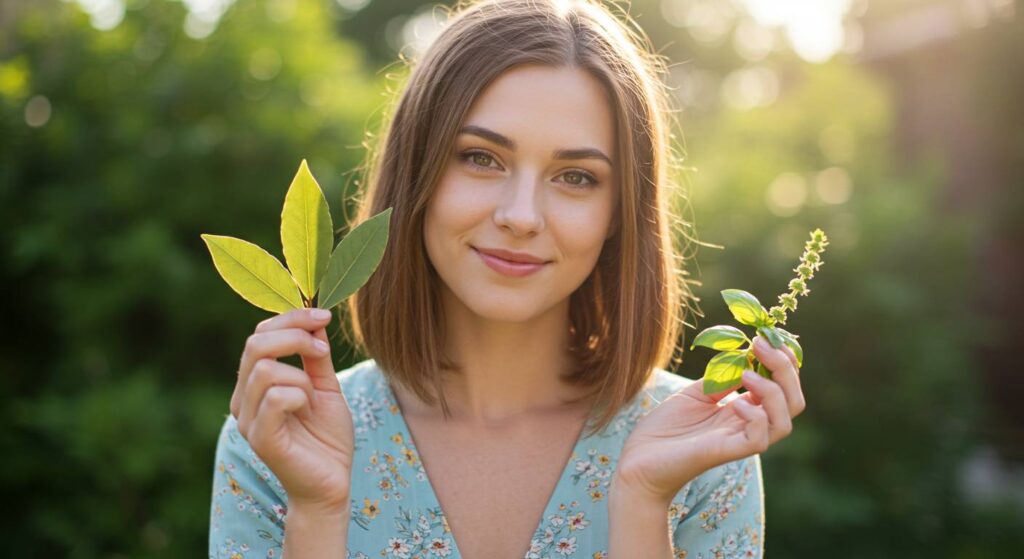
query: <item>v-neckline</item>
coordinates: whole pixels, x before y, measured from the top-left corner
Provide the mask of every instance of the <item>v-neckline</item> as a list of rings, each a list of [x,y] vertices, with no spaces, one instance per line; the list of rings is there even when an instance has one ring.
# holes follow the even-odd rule
[[[430,501],[429,506],[436,507],[446,524],[448,517],[442,506],[428,474],[421,455],[399,404],[397,396],[385,375],[378,369],[378,374],[386,392],[386,396],[398,411],[392,416],[397,417],[402,435],[417,457],[423,469],[424,478],[429,494]],[[552,508],[559,506],[554,502],[556,496],[570,474],[573,467],[574,459],[580,456],[581,445],[589,438],[583,436],[591,422],[589,417],[585,422],[576,437],[573,447],[564,465],[556,483],[548,498],[538,523],[530,534],[529,542],[533,541],[534,536],[544,525],[545,520],[550,514],[554,514]],[[452,530],[450,534],[454,554],[450,559],[462,559],[463,555]],[[531,542],[521,556],[526,557],[530,549]]]

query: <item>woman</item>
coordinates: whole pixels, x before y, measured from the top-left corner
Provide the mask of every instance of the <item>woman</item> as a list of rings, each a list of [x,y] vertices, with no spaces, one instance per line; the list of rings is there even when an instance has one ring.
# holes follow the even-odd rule
[[[676,264],[668,202],[669,107],[658,73],[664,69],[639,38],[596,2],[501,0],[463,6],[420,60],[405,87],[373,167],[358,221],[393,206],[389,246],[378,270],[347,304],[356,343],[370,358],[336,374],[326,342],[330,312],[300,309],[261,322],[246,343],[230,408],[218,445],[211,516],[210,557],[341,557],[462,557],[475,559],[497,557],[761,557],[764,526],[759,453],[791,431],[791,420],[805,408],[794,355],[757,340],[755,351],[775,380],[753,374],[744,380],[745,393],[703,395],[701,385],[663,370],[674,351],[689,293]],[[302,357],[303,371],[275,360],[296,353]]]

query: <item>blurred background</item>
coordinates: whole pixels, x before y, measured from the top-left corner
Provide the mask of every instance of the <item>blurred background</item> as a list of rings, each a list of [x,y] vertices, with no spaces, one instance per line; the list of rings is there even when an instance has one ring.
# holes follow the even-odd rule
[[[821,226],[831,238],[824,265],[786,327],[800,334],[807,352],[802,378],[809,405],[793,434],[763,455],[766,495],[766,548],[772,557],[1021,557],[1024,543],[1024,378],[1019,361],[1024,311],[1024,12],[1014,0],[636,0],[626,7],[671,64],[670,86],[680,111],[676,139],[687,154],[678,208],[693,212],[698,240],[720,248],[700,247],[689,262],[705,317],[691,317],[698,328],[730,321],[718,290],[742,287],[770,305],[786,287],[808,231]],[[445,12],[434,3],[393,0],[3,0],[0,9],[0,283],[5,324],[0,339],[0,491],[10,507],[3,546],[8,557],[179,558],[206,554],[214,450],[245,339],[266,314],[240,299],[218,276],[199,234],[208,232],[245,238],[280,256],[278,224],[285,191],[301,159],[307,158],[337,217],[350,214],[365,148],[408,72],[403,61],[415,58],[444,25]],[[698,379],[713,351],[687,352],[678,373]],[[339,370],[361,359],[337,339],[334,350]]]

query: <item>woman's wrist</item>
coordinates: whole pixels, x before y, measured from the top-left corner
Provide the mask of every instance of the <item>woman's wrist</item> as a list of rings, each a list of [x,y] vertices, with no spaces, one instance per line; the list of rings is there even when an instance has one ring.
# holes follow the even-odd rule
[[[326,518],[339,517],[350,517],[351,513],[351,507],[349,497],[344,499],[336,499],[329,501],[305,501],[293,499],[289,499],[288,508],[288,517],[290,518],[297,513],[304,517],[322,517]]]
[[[671,558],[672,552],[671,533],[669,529],[668,510],[671,498],[664,499],[640,488],[616,481],[611,484],[609,496],[609,557],[622,557]]]
[[[289,559],[316,559],[344,554],[347,549],[347,537],[350,518],[350,506],[347,501],[344,505],[305,502],[289,503],[289,509],[286,517],[283,556]]]

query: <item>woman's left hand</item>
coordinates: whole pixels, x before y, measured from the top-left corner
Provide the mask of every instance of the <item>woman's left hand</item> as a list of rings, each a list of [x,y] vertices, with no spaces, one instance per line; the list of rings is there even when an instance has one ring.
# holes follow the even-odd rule
[[[796,356],[785,346],[776,350],[764,339],[757,335],[753,347],[755,356],[773,374],[771,380],[748,370],[741,385],[749,391],[741,395],[732,394],[738,387],[712,395],[703,394],[701,380],[695,381],[665,400],[640,420],[625,442],[612,487],[667,505],[685,484],[710,468],[765,451],[772,444],[789,435],[792,429],[791,419],[805,410],[805,402],[800,383]]]

